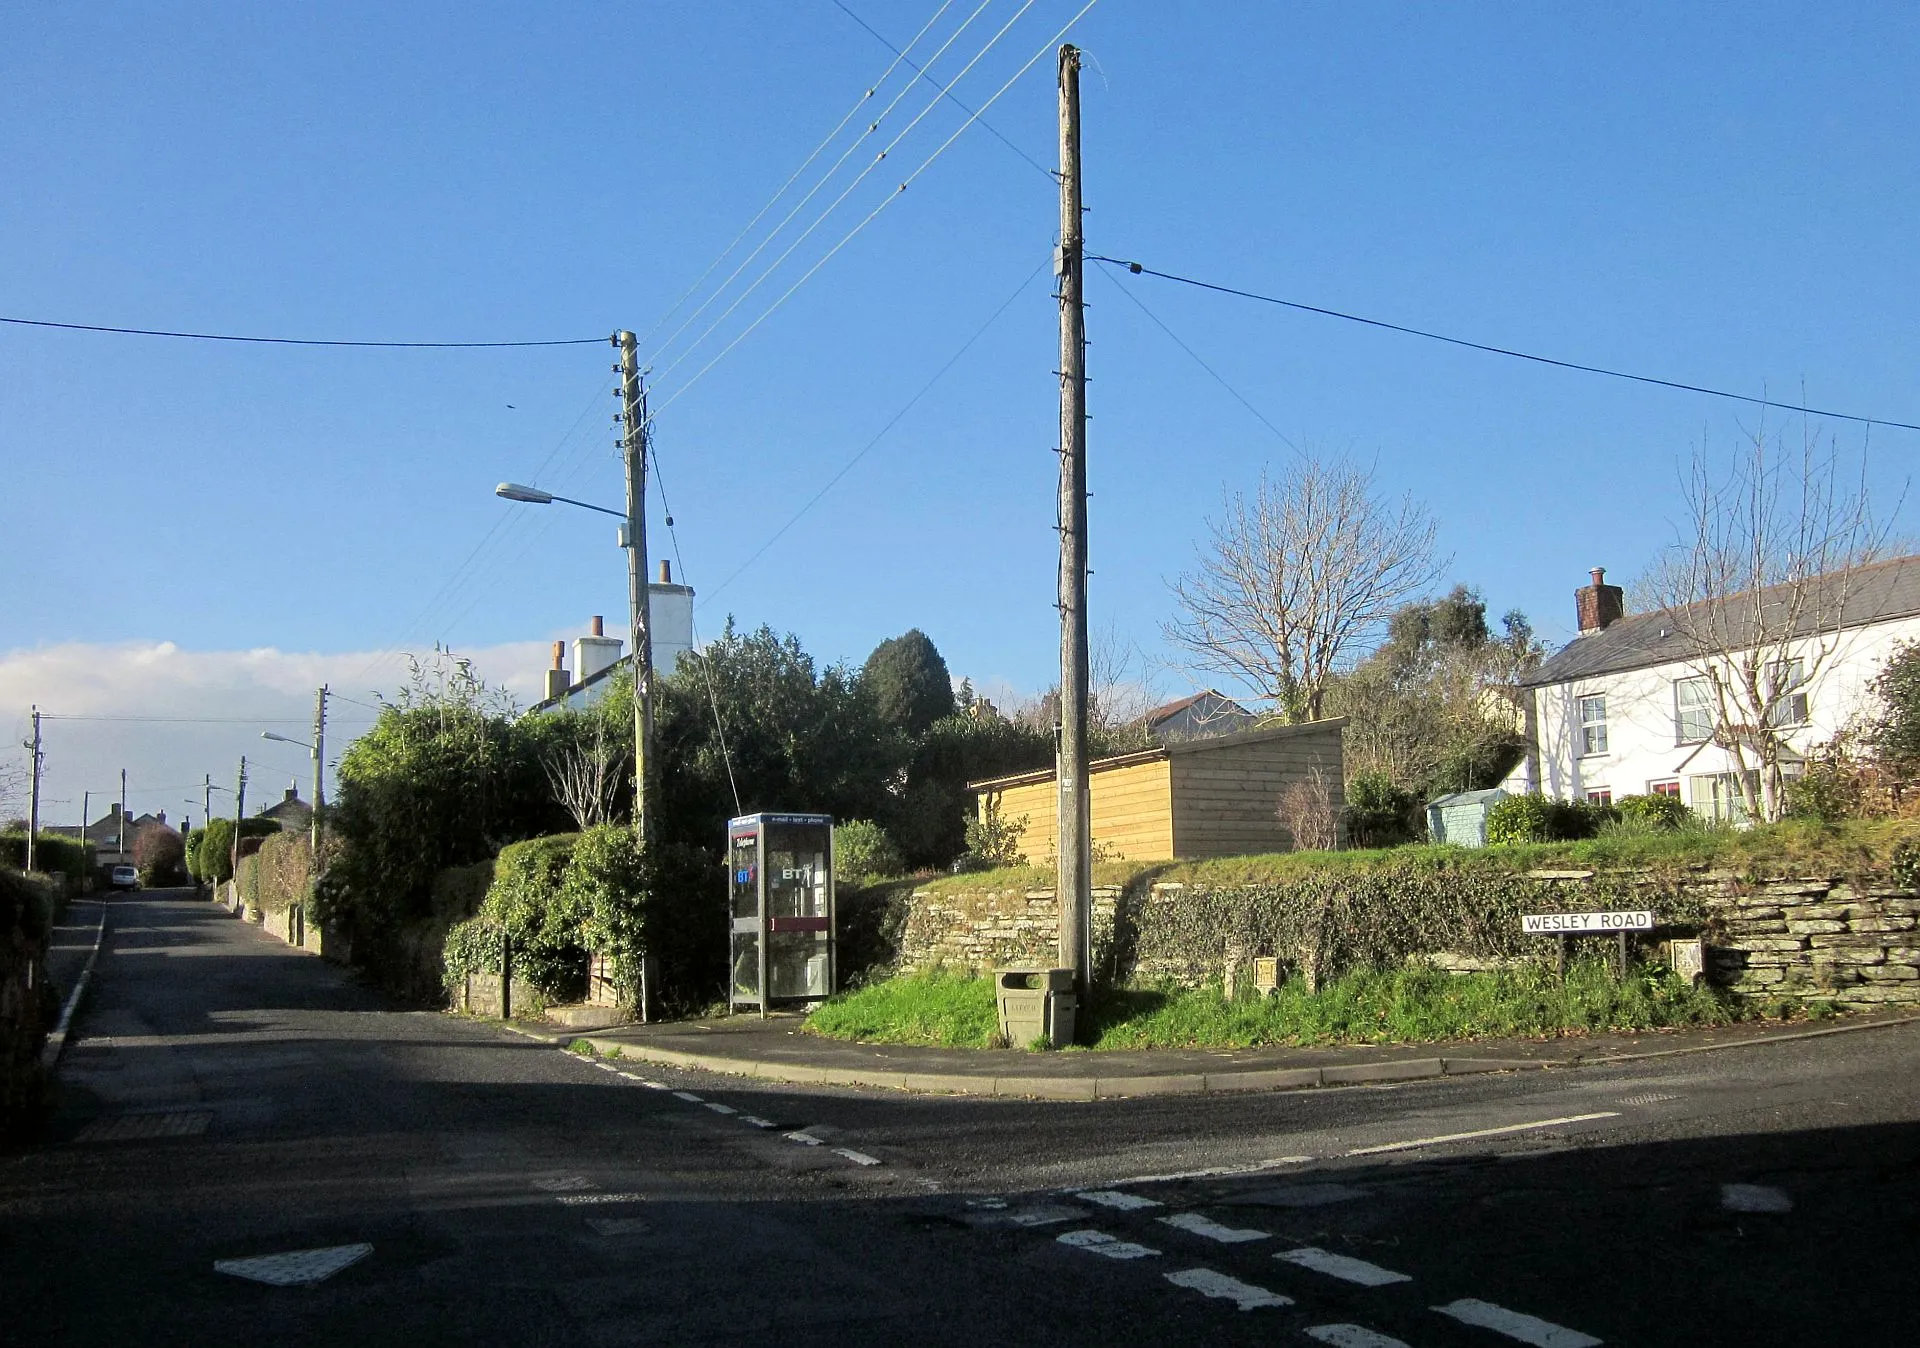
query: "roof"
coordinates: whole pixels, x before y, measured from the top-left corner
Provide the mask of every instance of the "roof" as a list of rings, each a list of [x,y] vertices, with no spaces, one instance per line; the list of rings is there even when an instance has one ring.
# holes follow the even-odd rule
[[[1519,682],[1522,687],[1537,687],[1689,660],[1699,653],[1664,610],[1620,618],[1605,628],[1580,635]],[[1907,556],[1816,578],[1814,583],[1838,589],[1844,579],[1847,589],[1833,598],[1840,609],[1837,618],[1828,612],[1829,605],[1815,601],[1793,635],[1804,637],[1920,615],[1920,556]],[[1782,616],[1793,586],[1783,583],[1758,591],[1764,630],[1769,609]],[[1687,606],[1683,612],[1704,612],[1706,603]],[[1735,611],[1729,616],[1736,622],[1747,616]],[[1757,634],[1749,644],[1758,645],[1764,639]]]
[[[1094,761],[1089,764],[1090,774],[1181,756],[1214,752],[1221,749],[1343,728],[1348,718],[1339,717],[1174,743]],[[1054,777],[1056,769],[1047,768],[967,783],[971,792],[991,791],[1048,781]]]
[[[1486,789],[1463,791],[1438,796],[1428,803],[1430,808],[1445,808],[1490,803],[1506,797],[1508,793],[1503,788],[1496,787]]]

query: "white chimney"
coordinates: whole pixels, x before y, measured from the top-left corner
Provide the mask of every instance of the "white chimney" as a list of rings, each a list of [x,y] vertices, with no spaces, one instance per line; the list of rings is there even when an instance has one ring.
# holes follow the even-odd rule
[[[659,673],[673,673],[681,655],[693,649],[692,621],[694,600],[693,588],[672,582],[670,564],[663,558],[660,563],[659,580],[649,586],[648,601],[649,630],[653,667]]]
[[[595,615],[590,621],[590,634],[574,641],[574,663],[576,683],[584,683],[619,661],[623,644],[620,639],[604,636],[602,616]]]

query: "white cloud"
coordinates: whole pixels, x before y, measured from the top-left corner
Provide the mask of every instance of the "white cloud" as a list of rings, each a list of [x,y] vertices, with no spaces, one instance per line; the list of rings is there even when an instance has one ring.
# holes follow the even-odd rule
[[[72,823],[79,815],[84,791],[93,793],[92,817],[103,815],[108,796],[117,797],[121,770],[127,770],[130,810],[201,819],[202,774],[231,790],[241,755],[249,761],[248,810],[269,803],[297,779],[302,799],[311,797],[309,754],[303,747],[261,740],[262,728],[308,741],[316,689],[324,682],[339,696],[331,704],[326,752],[330,764],[376,713],[351,701],[377,705],[376,691],[391,695],[406,682],[405,657],[400,654],[288,652],[267,648],[239,651],[187,651],[166,640],[113,643],[66,643],[4,652],[0,659],[0,720],[9,730],[5,760],[27,761],[25,748],[13,748],[31,736],[30,707],[43,712],[43,822]],[[539,698],[551,641],[535,640],[459,652],[490,685],[508,690],[522,707]],[[232,795],[215,792],[215,812],[230,812]]]

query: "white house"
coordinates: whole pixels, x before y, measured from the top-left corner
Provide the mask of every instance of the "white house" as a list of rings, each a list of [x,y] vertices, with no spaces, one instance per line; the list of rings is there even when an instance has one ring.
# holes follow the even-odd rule
[[[595,704],[606,691],[611,677],[621,666],[623,640],[605,635],[602,617],[592,617],[587,635],[574,639],[571,671],[566,665],[566,642],[554,641],[552,665],[545,675],[544,697],[529,710],[534,713],[564,706],[579,709]],[[672,582],[671,563],[664,559],[659,562],[659,579],[647,586],[648,622],[653,669],[659,674],[673,674],[682,655],[694,649],[692,616],[695,591],[690,587]]]
[[[1701,604],[1680,612],[1681,622],[1667,612],[1625,615],[1622,589],[1604,583],[1604,570],[1594,569],[1591,584],[1576,591],[1580,634],[1521,683],[1522,705],[1530,748],[1526,759],[1505,784],[1508,790],[1606,802],[1631,794],[1675,794],[1704,817],[1741,822],[1746,818],[1729,718],[1717,710],[1712,676],[1736,662],[1712,657],[1693,633]],[[1737,630],[1769,633],[1746,649],[1764,656],[1769,705],[1765,722],[1783,746],[1779,756],[1783,775],[1792,776],[1807,753],[1843,729],[1870,704],[1869,683],[1899,646],[1920,640],[1920,556],[1909,556],[1814,580],[1829,601],[1798,606],[1792,625],[1781,625],[1790,587],[1780,586],[1716,605],[1720,621],[1750,624]],[[1743,770],[1756,773],[1754,752],[1746,748]],[[1721,648],[1738,659],[1736,639]]]

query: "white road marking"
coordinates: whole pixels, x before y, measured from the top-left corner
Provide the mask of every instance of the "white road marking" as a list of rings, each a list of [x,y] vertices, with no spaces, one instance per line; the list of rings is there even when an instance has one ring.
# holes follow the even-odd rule
[[[670,1089],[665,1083],[648,1079],[643,1079],[642,1084],[650,1088],[658,1090],[666,1090]]]
[[[1009,1205],[1006,1199],[999,1197],[983,1197],[964,1200],[967,1207],[995,1210],[1006,1209]]]
[[[788,1139],[809,1146],[823,1146],[824,1140],[803,1130],[795,1130],[783,1134]]]
[[[1017,1226],[1030,1228],[1078,1219],[1081,1215],[1078,1210],[1059,1205],[1042,1205],[1023,1211],[1009,1214],[1006,1220]],[[985,1207],[1004,1209],[1007,1204],[1000,1202],[975,1205]]]
[[[1490,1303],[1470,1298],[1430,1308],[1465,1324],[1486,1328],[1534,1348],[1597,1348],[1603,1341],[1595,1337]]]
[[[770,1129],[775,1126],[772,1121],[756,1116],[742,1114],[738,1117],[740,1121],[760,1129]]]
[[[1217,1242],[1229,1244],[1244,1243],[1268,1238],[1270,1233],[1261,1230],[1232,1228],[1213,1221],[1200,1213],[1186,1212],[1160,1218],[1162,1223]]]
[[[880,1159],[859,1151],[847,1148],[835,1148],[834,1153],[863,1167],[881,1165]]]
[[[651,1228],[646,1220],[638,1218],[589,1218],[586,1225],[597,1234],[610,1237],[645,1233]]]
[[[585,1176],[575,1175],[534,1181],[532,1187],[550,1193],[560,1193],[594,1189],[594,1184]]]
[[[1433,1136],[1401,1142],[1352,1149],[1344,1154],[1350,1156],[1364,1156],[1419,1148],[1448,1143],[1510,1134],[1596,1120],[1619,1117],[1618,1111],[1603,1111],[1458,1133]]]
[[[274,1286],[314,1286],[364,1258],[372,1252],[373,1247],[369,1242],[341,1246],[312,1249],[244,1259],[214,1261],[214,1271]]]
[[[689,1103],[704,1103],[703,1098],[691,1092],[677,1090],[672,1092],[676,1098]]]
[[[592,1063],[602,1070],[614,1073],[618,1073],[620,1069],[610,1062],[598,1061],[597,1060]]]
[[[705,1102],[705,1107],[714,1112],[724,1115],[732,1115],[737,1112],[733,1107],[717,1102]]]
[[[1410,1348],[1405,1342],[1357,1325],[1344,1322],[1308,1327],[1303,1331],[1311,1338],[1338,1348]]]
[[[1084,1201],[1119,1210],[1128,1211],[1156,1208],[1163,1205],[1154,1200],[1115,1190],[1078,1191],[1074,1196]]]
[[[617,1073],[625,1079],[646,1085],[651,1085],[655,1084],[642,1077],[637,1074],[622,1070]]]
[[[1159,1255],[1159,1251],[1135,1243],[1123,1241],[1101,1231],[1090,1229],[1083,1229],[1062,1234],[1056,1238],[1059,1243],[1112,1259],[1128,1260]]]
[[[632,1192],[623,1193],[587,1193],[558,1195],[556,1201],[567,1206],[585,1206],[641,1202],[646,1201],[643,1194]]]
[[[1303,1247],[1275,1254],[1275,1258],[1361,1286],[1374,1287],[1413,1281],[1410,1276],[1352,1257],[1335,1253],[1316,1247]]]
[[[1784,1213],[1793,1210],[1792,1198],[1783,1190],[1773,1186],[1730,1183],[1721,1185],[1721,1206],[1727,1210],[1746,1213]]]
[[[1112,1181],[1113,1186],[1147,1184],[1257,1173],[1281,1167],[1313,1163],[1317,1157],[1302,1155],[1292,1155],[1243,1165],[1223,1166],[1160,1174],[1134,1176]]]
[[[1170,1283],[1200,1292],[1207,1297],[1231,1300],[1243,1311],[1272,1307],[1285,1307],[1293,1304],[1292,1299],[1246,1283],[1207,1268],[1196,1268],[1164,1275]]]

